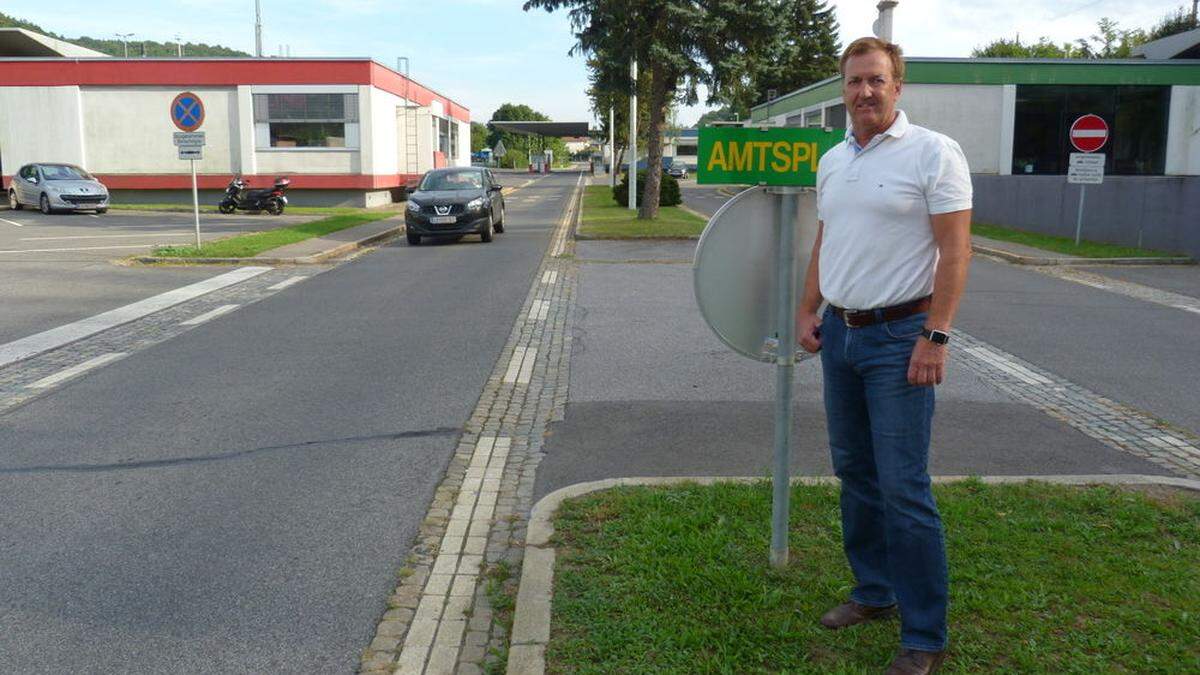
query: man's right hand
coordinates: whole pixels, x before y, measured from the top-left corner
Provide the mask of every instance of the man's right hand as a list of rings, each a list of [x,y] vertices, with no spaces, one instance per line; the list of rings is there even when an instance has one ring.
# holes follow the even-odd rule
[[[807,351],[811,353],[817,353],[821,348],[821,341],[819,328],[821,324],[821,318],[815,313],[802,312],[797,315],[796,328],[799,344]]]

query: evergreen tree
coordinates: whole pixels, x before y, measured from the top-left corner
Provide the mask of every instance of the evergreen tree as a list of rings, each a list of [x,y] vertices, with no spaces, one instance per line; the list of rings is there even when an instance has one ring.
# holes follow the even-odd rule
[[[772,34],[775,38],[767,47],[767,52],[755,60],[751,81],[732,102],[737,108],[747,110],[752,106],[768,101],[768,91],[774,90],[778,96],[795,90],[837,74],[840,51],[838,40],[838,26],[833,8],[821,0],[781,0],[774,6],[773,17],[774,27]]]

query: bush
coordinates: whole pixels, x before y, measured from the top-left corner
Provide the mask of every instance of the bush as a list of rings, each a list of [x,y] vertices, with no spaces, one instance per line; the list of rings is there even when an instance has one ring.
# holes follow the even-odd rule
[[[675,178],[667,174],[664,169],[662,173],[659,194],[659,206],[675,206],[682,203],[681,194],[678,182]],[[629,185],[628,171],[622,177],[621,182],[612,189],[614,199],[618,205],[627,205]],[[641,190],[645,184],[647,170],[638,170],[638,189]],[[639,193],[639,199],[643,193]]]

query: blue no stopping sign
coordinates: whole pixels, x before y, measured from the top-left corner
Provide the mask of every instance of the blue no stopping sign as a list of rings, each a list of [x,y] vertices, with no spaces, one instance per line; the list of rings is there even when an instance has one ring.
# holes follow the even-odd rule
[[[177,95],[172,102],[170,108],[170,116],[173,123],[182,131],[189,132],[197,130],[202,124],[205,118],[205,111],[202,101],[197,95],[191,92],[184,92]]]

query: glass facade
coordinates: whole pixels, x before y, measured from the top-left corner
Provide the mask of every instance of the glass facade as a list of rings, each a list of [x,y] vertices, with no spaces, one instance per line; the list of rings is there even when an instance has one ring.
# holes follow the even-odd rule
[[[297,147],[310,148],[318,147],[333,148],[354,147],[347,140],[349,126],[358,124],[358,94],[301,93],[257,94],[253,95],[255,124],[267,127],[268,147],[279,148]]]
[[[1098,152],[1106,154],[1105,171],[1106,175],[1159,175],[1164,174],[1170,97],[1170,86],[1040,85],[1018,85],[1015,113],[1012,174],[1057,175],[1067,174],[1070,153],[1077,152],[1068,137],[1071,125],[1080,116],[1091,113],[1102,117],[1110,127],[1108,141]]]

